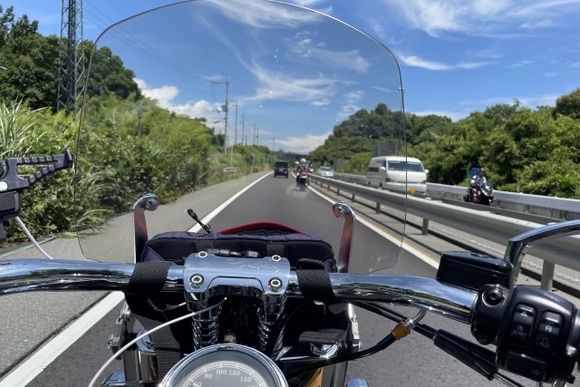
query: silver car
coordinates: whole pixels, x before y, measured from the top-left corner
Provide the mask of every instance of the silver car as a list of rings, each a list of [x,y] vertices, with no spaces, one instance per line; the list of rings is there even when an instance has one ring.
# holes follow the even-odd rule
[[[332,168],[324,166],[322,166],[317,170],[317,174],[320,176],[327,177],[334,177],[334,172]]]

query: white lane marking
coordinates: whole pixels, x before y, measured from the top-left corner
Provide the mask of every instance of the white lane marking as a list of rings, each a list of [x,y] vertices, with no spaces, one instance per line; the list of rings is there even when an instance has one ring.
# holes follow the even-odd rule
[[[403,243],[401,247],[434,268],[438,268],[439,262],[433,259],[424,253],[409,245],[403,239]],[[361,223],[394,244],[397,245],[401,243],[400,239],[394,237],[365,219],[359,216],[354,219]],[[308,187],[310,190],[325,200],[333,204],[337,201],[327,196],[323,193],[316,189],[312,187]]]
[[[26,386],[59,356],[108,313],[120,302],[125,299],[123,293],[119,292],[113,292],[108,295],[93,307],[47,343],[0,381],[0,387]],[[266,174],[240,191],[211,212],[201,222],[207,223],[228,205],[254,185],[272,174]],[[202,228],[196,224],[190,231],[197,231]]]
[[[124,299],[124,294],[120,292],[112,292],[100,301],[87,312],[83,314],[63,331],[48,342],[31,356],[5,377],[0,383],[0,387],[26,386],[68,348],[73,344],[103,317]]]
[[[124,295],[119,292],[112,292],[58,335],[6,376],[0,383],[0,387],[25,386],[37,376],[60,355],[75,342],[105,315],[111,311],[116,305],[124,299]],[[270,174],[266,174],[236,194],[203,218],[202,222],[207,223],[232,202],[247,190]],[[403,248],[433,267],[438,268],[438,262],[404,243]],[[398,240],[364,219],[359,216],[355,219],[392,242],[399,244]],[[329,202],[335,202],[311,187],[307,188]],[[195,232],[200,230],[202,226],[196,225],[188,231]]]
[[[202,223],[207,224],[226,207],[230,204],[236,199],[256,184],[265,178],[271,175],[271,173],[268,173],[247,186],[229,199],[216,208],[201,220]],[[197,232],[202,229],[198,223],[188,230],[190,232]]]

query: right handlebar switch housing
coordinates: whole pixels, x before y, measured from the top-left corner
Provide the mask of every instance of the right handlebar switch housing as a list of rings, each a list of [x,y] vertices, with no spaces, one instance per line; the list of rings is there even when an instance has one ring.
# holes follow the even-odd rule
[[[485,285],[480,289],[474,312],[471,329],[474,336],[481,344],[493,344],[497,345],[496,362],[498,367],[539,382],[552,382],[556,380],[562,380],[571,383],[575,380],[572,374],[578,355],[580,340],[580,313],[572,303],[559,296],[535,287],[520,285],[511,290],[497,285]]]

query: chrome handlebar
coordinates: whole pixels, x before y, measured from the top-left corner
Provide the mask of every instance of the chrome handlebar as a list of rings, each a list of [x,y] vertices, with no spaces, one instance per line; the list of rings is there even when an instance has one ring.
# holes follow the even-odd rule
[[[471,311],[477,297],[476,292],[443,284],[433,279],[414,276],[398,275],[366,275],[342,273],[330,273],[330,280],[335,297],[339,300],[348,301],[379,301],[405,305],[427,310],[467,324],[471,322]],[[39,259],[19,259],[0,262],[0,295],[36,291],[126,291],[135,267],[135,264],[121,264],[57,259],[53,260]],[[273,275],[272,268],[276,266],[277,262],[268,265],[263,262],[271,257],[260,259],[257,265],[248,265],[248,258],[227,258],[208,255],[203,258],[204,266],[193,263],[182,265],[171,265],[162,292],[205,291],[212,287],[234,284],[239,287],[250,286],[263,289],[265,293],[285,293],[290,297],[302,297],[300,286],[296,272],[289,269],[289,265],[285,259],[279,259],[282,269]],[[193,275],[201,275],[207,285],[204,289],[193,289],[191,284]],[[280,278],[283,287],[268,289],[271,278]],[[230,267],[235,276],[227,273],[226,267]],[[203,266],[210,267],[214,266],[212,270],[204,270]],[[202,262],[196,253],[192,257]],[[246,267],[240,267],[237,263],[242,263]],[[216,262],[222,263],[215,267]]]
[[[496,344],[496,355],[461,338],[439,330],[432,338],[437,346],[487,377],[496,376],[499,367],[537,381],[573,381],[572,373],[580,350],[580,311],[571,303],[559,297],[530,286],[522,286],[511,289],[492,284],[483,286],[478,292],[439,282],[434,279],[403,275],[366,275],[343,273],[327,273],[320,270],[312,270],[323,272],[325,280],[337,301],[352,302],[356,301],[381,302],[409,306],[436,313],[469,325],[473,334],[481,345]],[[287,297],[306,298],[312,290],[299,283],[304,273],[291,270],[289,261],[281,257],[247,258],[221,257],[202,252],[188,256],[184,265],[165,265],[166,273],[158,276],[159,292],[183,292],[192,300],[202,300],[215,295],[226,296],[230,295],[255,297],[282,302]],[[134,288],[135,273],[142,273],[148,264],[117,264],[85,261],[30,259],[0,261],[0,295],[31,291],[121,291],[130,293],[136,289],[150,290],[147,286]],[[541,327],[553,325],[560,328],[547,331]],[[485,360],[487,369],[480,368],[480,362]],[[521,309],[528,311],[524,319]],[[546,352],[547,345],[552,352]]]

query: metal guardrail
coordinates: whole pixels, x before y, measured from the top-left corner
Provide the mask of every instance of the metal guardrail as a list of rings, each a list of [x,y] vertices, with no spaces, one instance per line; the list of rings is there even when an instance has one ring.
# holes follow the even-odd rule
[[[495,205],[498,207],[520,212],[558,219],[575,219],[580,218],[580,200],[543,196],[494,190]],[[463,194],[464,196],[468,187],[453,186],[431,183],[427,183],[427,192],[429,196],[439,199],[452,198],[458,200],[462,200]]]
[[[552,197],[494,190],[495,206],[506,209],[546,217],[557,219],[575,219],[580,218],[580,200]],[[467,187],[446,185],[427,182],[427,196],[436,199],[447,199],[461,201],[467,190]],[[339,180],[363,185],[367,184],[366,176],[339,173],[335,173],[335,178]]]
[[[424,219],[423,231],[428,233],[428,222],[432,221],[488,240],[505,246],[508,240],[512,237],[523,232],[540,227],[542,224],[457,206],[428,198],[421,198],[380,190],[351,182],[317,176],[312,176],[312,180],[320,184],[335,188],[337,193],[348,197],[345,193],[349,193],[352,201],[357,201],[357,197],[376,203],[377,213],[383,205],[400,211],[404,211]],[[580,260],[578,256],[580,249],[580,237],[574,236],[547,241],[534,247],[533,255],[544,260],[542,276],[542,288],[550,288],[553,280],[554,265],[560,265],[580,272]],[[351,181],[357,180],[350,177]]]

